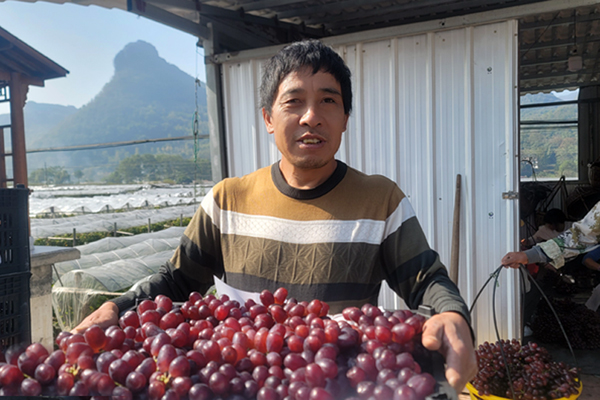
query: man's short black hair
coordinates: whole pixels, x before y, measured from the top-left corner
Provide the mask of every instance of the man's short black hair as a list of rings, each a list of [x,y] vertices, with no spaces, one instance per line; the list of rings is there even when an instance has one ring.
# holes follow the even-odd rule
[[[265,108],[270,115],[272,109],[272,105],[276,97],[280,83],[289,73],[294,72],[306,67],[312,68],[313,75],[320,71],[332,74],[340,85],[345,114],[350,114],[352,105],[351,73],[341,57],[330,47],[317,40],[304,40],[287,45],[265,63],[260,90],[260,107]]]
[[[544,223],[553,224],[557,224],[564,223],[566,220],[566,216],[563,211],[557,208],[553,208],[553,209],[548,210],[544,216]]]

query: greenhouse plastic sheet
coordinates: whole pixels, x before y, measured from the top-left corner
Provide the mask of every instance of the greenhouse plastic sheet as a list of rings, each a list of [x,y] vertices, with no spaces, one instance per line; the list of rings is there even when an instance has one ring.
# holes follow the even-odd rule
[[[73,270],[61,276],[62,285],[57,281],[54,286],[59,286],[83,289],[89,289],[112,292],[122,291],[130,287],[139,280],[147,276],[158,272],[159,267],[171,258],[174,252],[172,249],[154,254],[134,259],[120,260],[114,261],[103,265],[82,270]]]
[[[80,259],[57,263],[55,264],[56,270],[60,276],[72,270],[81,269],[86,269],[99,266],[110,263],[114,261],[132,259],[148,256],[165,251],[171,250],[172,252],[179,244],[181,234],[175,237],[164,239],[149,239],[139,243],[126,247],[111,251],[84,255]],[[54,281],[57,279],[54,276]]]
[[[199,205],[195,204],[193,205],[169,207],[160,209],[138,210],[117,213],[97,214],[88,214],[71,217],[47,219],[48,218],[31,218],[31,236],[35,238],[45,238],[59,235],[72,234],[75,228],[77,233],[102,232],[110,232],[114,231],[114,225],[117,224],[117,230],[147,225],[149,218],[152,223],[156,223],[173,220],[180,218],[192,217]]]
[[[200,202],[202,197],[206,194],[212,185],[192,186],[194,185],[122,185],[88,186],[81,185],[77,186],[47,187],[32,187],[33,191],[30,197],[30,215],[53,213],[67,213],[90,212],[95,213],[113,210],[125,210],[142,207],[149,207],[182,205]]]

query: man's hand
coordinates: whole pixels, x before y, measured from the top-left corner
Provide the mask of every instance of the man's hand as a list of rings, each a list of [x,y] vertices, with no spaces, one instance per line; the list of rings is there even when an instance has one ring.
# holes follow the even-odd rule
[[[93,325],[97,325],[104,329],[108,328],[110,326],[118,324],[118,315],[119,311],[117,306],[114,302],[107,301],[95,311],[89,315],[76,327],[70,333],[82,333],[88,328]]]
[[[472,338],[469,326],[463,316],[455,312],[445,312],[433,316],[425,322],[423,329],[422,342],[425,348],[432,351],[439,351],[444,357],[447,365],[446,372],[446,378],[449,384],[460,394],[467,382],[474,378],[478,370]]]
[[[520,264],[526,265],[529,261],[527,255],[523,252],[509,252],[502,258],[501,263],[504,267],[512,268],[517,269],[519,268]]]

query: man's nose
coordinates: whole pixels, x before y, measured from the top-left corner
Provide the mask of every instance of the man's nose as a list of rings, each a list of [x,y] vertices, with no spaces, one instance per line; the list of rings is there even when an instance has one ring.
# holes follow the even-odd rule
[[[301,125],[305,125],[311,127],[315,127],[321,124],[322,120],[321,114],[316,106],[312,105],[308,105],[304,111],[303,115],[301,116],[300,123]]]

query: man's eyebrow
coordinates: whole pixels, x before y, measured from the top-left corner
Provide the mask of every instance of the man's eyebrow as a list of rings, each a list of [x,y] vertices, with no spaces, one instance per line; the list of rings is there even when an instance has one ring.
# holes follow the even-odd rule
[[[295,94],[305,92],[305,90],[301,88],[292,88],[286,91],[281,94],[282,96]]]
[[[329,87],[324,87],[326,88],[321,88],[320,91],[332,94],[341,96],[341,92],[335,88]]]
[[[319,89],[319,91],[335,95],[341,96],[341,92],[337,89],[333,87],[326,87]],[[282,96],[289,95],[306,92],[306,90],[301,88],[292,88],[282,93]]]

